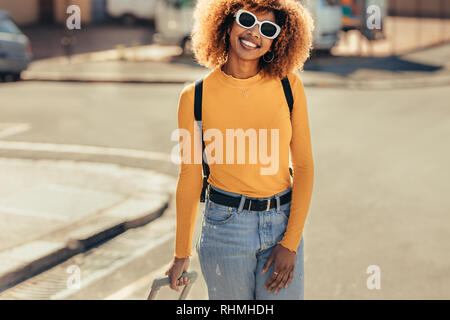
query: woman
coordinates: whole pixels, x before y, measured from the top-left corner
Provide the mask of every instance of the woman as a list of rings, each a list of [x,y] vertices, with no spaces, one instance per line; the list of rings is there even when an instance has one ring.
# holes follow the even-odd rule
[[[207,151],[210,170],[201,235],[196,246],[202,270],[208,289],[209,299],[303,299],[303,231],[312,193],[314,172],[305,94],[301,80],[294,71],[302,67],[310,52],[313,25],[309,13],[296,0],[198,0],[194,14],[195,22],[192,36],[193,50],[199,63],[213,70],[203,79],[203,99],[202,120],[205,145],[208,140],[206,132],[215,132],[213,152]],[[171,288],[178,291],[178,287],[189,283],[189,279],[181,278],[182,273],[188,270],[193,234],[202,186],[202,164],[184,161],[199,150],[192,143],[181,147],[182,159],[176,193],[177,224],[174,260],[166,273],[171,278]],[[178,127],[188,132],[193,143],[195,136],[194,99],[195,84],[190,84],[181,92],[178,109]],[[218,137],[226,137],[229,129],[249,133],[256,133],[260,151],[245,144],[244,148],[227,147],[229,142],[217,143]],[[280,79],[288,76],[294,101],[291,116]],[[236,150],[245,150],[245,161],[236,160]],[[289,155],[292,155],[293,179],[292,185],[289,170]],[[271,159],[262,156],[270,149]],[[191,142],[180,137],[180,144]],[[261,146],[268,141],[269,147]]]

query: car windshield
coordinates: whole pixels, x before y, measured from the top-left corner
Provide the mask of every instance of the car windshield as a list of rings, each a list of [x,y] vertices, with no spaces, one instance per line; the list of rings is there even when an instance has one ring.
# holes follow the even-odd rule
[[[190,8],[195,6],[195,0],[168,0],[168,4],[176,8],[182,9],[185,8]]]
[[[0,19],[0,32],[8,33],[21,34],[21,32],[18,28],[11,20],[5,19]]]
[[[335,6],[339,5],[339,1],[337,0],[322,0],[322,4],[325,6]]]

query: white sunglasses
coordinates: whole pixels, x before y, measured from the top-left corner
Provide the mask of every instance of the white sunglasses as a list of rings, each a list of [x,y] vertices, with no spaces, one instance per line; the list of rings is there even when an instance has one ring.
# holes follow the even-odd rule
[[[281,31],[280,26],[268,20],[260,21],[257,18],[254,14],[246,10],[240,9],[234,16],[236,17],[236,21],[240,26],[248,29],[253,28],[254,25],[257,24],[259,25],[259,31],[261,35],[269,39],[274,39],[278,36]]]

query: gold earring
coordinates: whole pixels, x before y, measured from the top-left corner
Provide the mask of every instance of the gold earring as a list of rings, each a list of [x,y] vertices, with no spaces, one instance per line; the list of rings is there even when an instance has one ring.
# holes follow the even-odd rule
[[[263,58],[264,62],[269,63],[270,63],[274,60],[274,56],[273,52],[269,51],[265,54],[264,54]],[[271,57],[268,61],[268,59],[266,59],[266,55],[267,53],[271,53]]]

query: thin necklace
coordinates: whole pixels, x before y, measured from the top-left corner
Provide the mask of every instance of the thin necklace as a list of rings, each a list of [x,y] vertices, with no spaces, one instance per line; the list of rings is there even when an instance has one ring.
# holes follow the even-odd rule
[[[243,96],[246,98],[248,98],[248,92],[249,88],[245,88],[244,90],[243,88]],[[223,72],[227,74],[224,69],[225,69],[225,66],[223,66],[222,69]],[[260,71],[262,70],[258,70],[258,71],[257,75]]]

